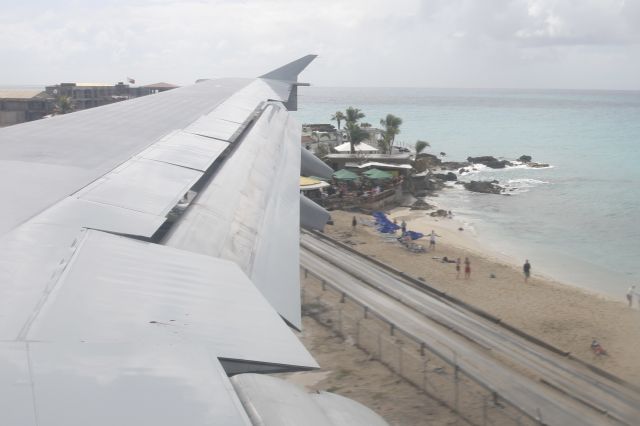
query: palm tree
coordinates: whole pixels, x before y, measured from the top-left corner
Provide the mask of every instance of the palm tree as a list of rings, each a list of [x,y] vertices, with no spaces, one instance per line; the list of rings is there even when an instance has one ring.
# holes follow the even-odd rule
[[[421,140],[417,140],[415,144],[415,148],[416,154],[417,154],[421,153],[424,149],[430,146],[429,142]]]
[[[337,123],[338,131],[340,131],[341,127],[341,121],[345,120],[346,118],[343,112],[342,111],[338,111],[331,116],[331,121],[336,121]]]
[[[348,107],[345,112],[345,121],[348,126],[349,123],[356,124],[360,119],[365,117],[365,114],[361,112],[361,110],[356,108],[350,107]]]
[[[380,125],[384,128],[383,135],[383,140],[385,147],[385,153],[391,153],[395,136],[400,133],[400,126],[403,122],[402,119],[392,114],[388,114],[385,118],[380,120]]]
[[[54,107],[54,112],[53,110],[54,115],[65,114],[71,112],[75,109],[72,98],[68,96],[59,96],[56,100]]]
[[[357,145],[364,140],[368,138],[368,133],[356,124],[359,120],[365,117],[365,114],[360,111],[360,109],[349,107],[345,111],[345,127],[349,138],[350,146],[350,150],[351,154],[355,154],[355,145]]]
[[[347,133],[349,137],[350,145],[350,150],[351,154],[355,154],[355,146],[364,140],[368,138],[369,135],[368,132],[363,129],[355,123],[347,122],[346,127]]]

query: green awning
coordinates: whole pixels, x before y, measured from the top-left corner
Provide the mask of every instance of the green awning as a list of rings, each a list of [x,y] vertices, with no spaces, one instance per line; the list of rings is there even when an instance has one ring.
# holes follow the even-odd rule
[[[358,179],[358,176],[354,173],[345,169],[341,169],[333,173],[333,177],[338,180],[354,180]]]
[[[392,179],[393,175],[391,173],[381,170],[373,168],[363,173],[366,176],[370,179],[375,180],[383,180]]]

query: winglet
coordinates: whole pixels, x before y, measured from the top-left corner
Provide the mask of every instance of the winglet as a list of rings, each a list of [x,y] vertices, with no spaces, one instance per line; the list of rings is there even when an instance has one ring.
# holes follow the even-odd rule
[[[307,55],[271,71],[259,77],[268,79],[285,81],[288,82],[297,82],[298,76],[318,55]]]

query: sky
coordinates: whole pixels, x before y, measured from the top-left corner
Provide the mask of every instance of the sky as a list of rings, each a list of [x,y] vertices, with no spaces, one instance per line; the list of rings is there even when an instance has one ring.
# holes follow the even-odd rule
[[[321,86],[396,87],[606,89],[640,90],[640,0],[317,0],[214,0],[206,1],[138,0],[28,0],[19,2],[0,0],[0,86],[53,84],[61,82],[115,82],[131,77],[139,84],[162,82],[189,84],[200,78],[237,76],[255,77],[303,55],[314,53],[320,56],[303,75],[303,80]]]

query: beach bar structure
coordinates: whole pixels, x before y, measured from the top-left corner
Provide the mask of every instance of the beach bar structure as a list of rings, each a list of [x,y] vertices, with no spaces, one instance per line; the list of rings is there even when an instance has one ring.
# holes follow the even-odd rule
[[[412,155],[409,153],[391,154],[365,153],[355,153],[357,154],[345,153],[340,153],[328,154],[324,159],[327,164],[335,170],[347,167],[352,168],[356,167],[357,168],[368,163],[379,163],[374,167],[384,169],[389,166],[405,165],[402,167],[411,170]]]

